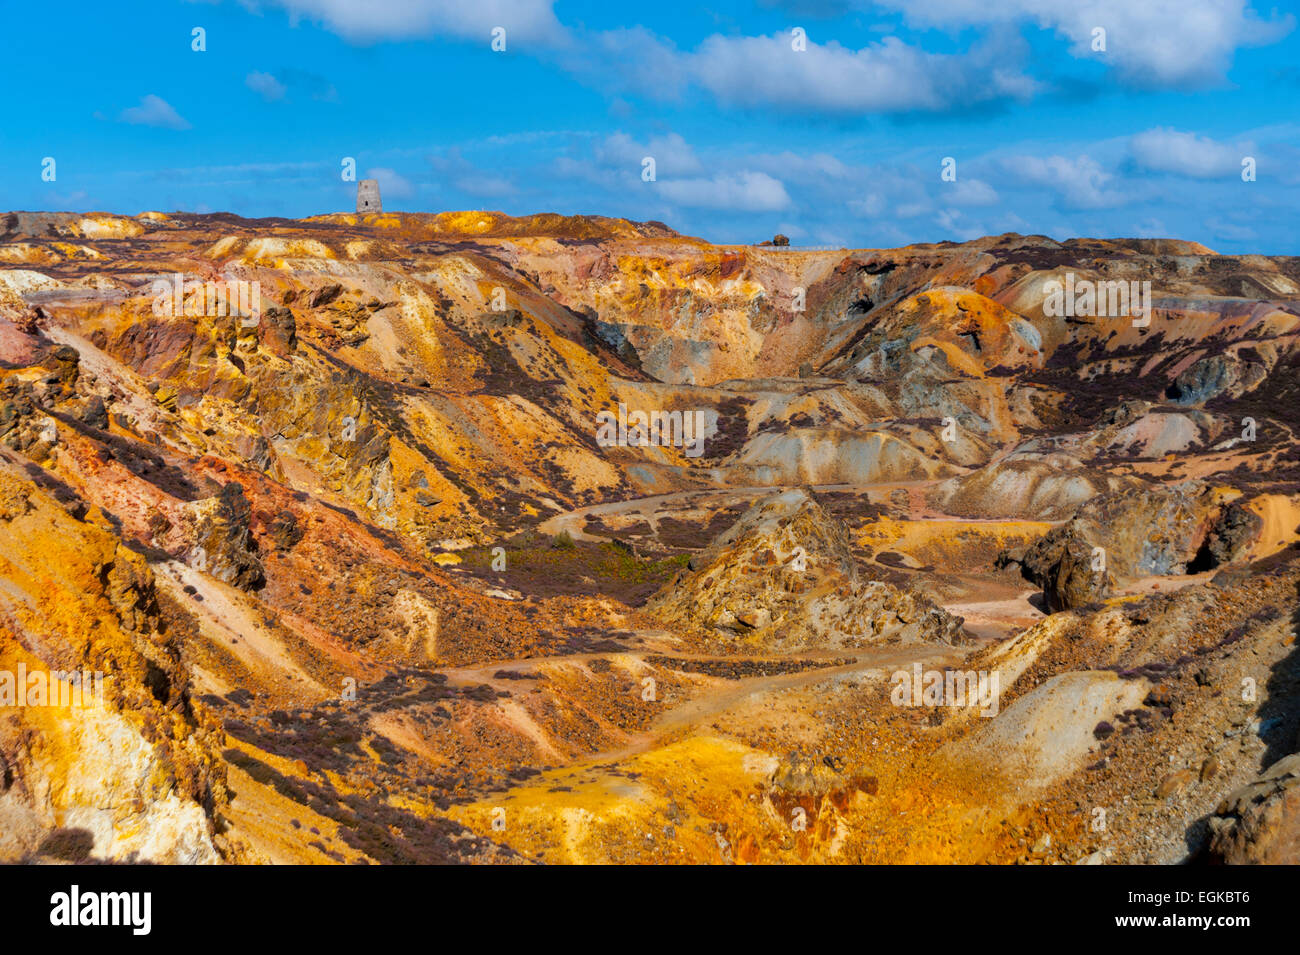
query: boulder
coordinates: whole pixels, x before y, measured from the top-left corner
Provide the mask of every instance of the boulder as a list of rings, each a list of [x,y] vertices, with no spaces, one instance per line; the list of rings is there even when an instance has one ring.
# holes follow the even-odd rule
[[[1211,838],[1209,852],[1212,861],[1228,864],[1261,864],[1300,865],[1300,752],[1277,761],[1254,780],[1229,794],[1219,805],[1210,821]]]
[[[1234,501],[1224,506],[1207,535],[1198,558],[1198,564],[1204,563],[1207,568],[1215,568],[1235,562],[1245,556],[1259,537],[1264,523],[1260,515]]]

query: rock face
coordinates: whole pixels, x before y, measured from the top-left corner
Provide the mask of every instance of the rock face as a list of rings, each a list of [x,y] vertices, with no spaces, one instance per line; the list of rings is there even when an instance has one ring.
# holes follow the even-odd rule
[[[87,512],[82,521],[65,512],[49,494],[31,489],[7,462],[0,464],[0,535],[8,561],[5,577],[9,595],[22,595],[22,605],[6,604],[6,621],[0,625],[0,826],[0,860],[125,861],[190,864],[238,859],[238,853],[218,836],[219,818],[227,804],[219,725],[191,699],[191,675],[182,659],[188,617],[163,593],[146,561],[113,540],[111,525],[100,512]],[[82,674],[80,695],[68,690],[15,704],[14,673],[40,676],[47,685],[72,685],[68,673]]]
[[[207,572],[218,579],[244,590],[254,589],[264,583],[264,570],[256,554],[256,544],[250,529],[251,507],[240,484],[232,481],[223,486],[217,496],[190,505],[190,513],[195,525],[196,552],[193,559]]]
[[[1117,576],[1127,578],[1176,574],[1213,569],[1240,557],[1258,536],[1263,524],[1259,516],[1234,501],[1224,503],[1217,491],[1194,483],[1167,489],[1130,490],[1101,495],[1078,507],[1068,521],[1044,535],[1027,549],[1020,561],[1025,577],[1042,588],[1048,608],[1054,612],[1101,601],[1112,593]]]
[[[1227,504],[1219,514],[1206,537],[1197,561],[1205,565],[1205,569],[1219,567],[1239,560],[1260,537],[1264,522],[1260,515],[1234,501]]]
[[[1228,864],[1300,865],[1300,752],[1277,761],[1253,781],[1229,794],[1220,804],[1210,824],[1212,834],[1209,850],[1213,860]]]
[[[1256,387],[1267,378],[1267,370],[1263,363],[1255,361],[1244,361],[1232,355],[1214,355],[1197,361],[1178,375],[1168,389],[1169,397],[1176,403],[1182,405],[1202,404],[1210,399],[1226,394],[1235,398]]]
[[[1044,546],[1041,540],[1026,553],[1024,566],[1029,572],[1029,579],[1042,587],[1049,612],[1057,612],[1098,602],[1109,597],[1114,587],[1114,577],[1104,566],[1101,556],[1088,540],[1065,535]]]
[[[920,596],[883,582],[866,579],[856,564],[843,529],[834,522],[809,492],[796,488],[757,502],[693,561],[693,568],[665,587],[650,606],[666,620],[724,648],[775,651],[858,648],[881,643],[918,642],[963,643],[962,620]]]

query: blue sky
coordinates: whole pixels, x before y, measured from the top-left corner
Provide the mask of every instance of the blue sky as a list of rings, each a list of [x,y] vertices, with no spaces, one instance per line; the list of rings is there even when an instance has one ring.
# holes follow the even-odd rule
[[[344,156],[381,182],[385,209],[413,211],[484,208],[515,214],[548,211],[662,220],[681,231],[721,242],[759,241],[780,230],[796,243],[879,247],[1014,231],[1054,236],[1169,236],[1196,240],[1220,251],[1300,254],[1297,201],[1300,190],[1300,34],[1295,7],[1226,0],[747,0],[736,2],[621,4],[583,0],[252,0],[32,3],[4,0],[1,48],[11,82],[0,139],[0,209],[233,212],[247,216],[300,216],[352,209],[356,185],[340,179]],[[941,178],[945,157],[955,159],[956,181]],[[41,179],[44,158],[55,159],[55,181]],[[655,158],[655,181],[642,179],[644,158]],[[496,27],[505,30],[505,52],[491,49]],[[1254,159],[1255,181],[1242,181],[1244,158]],[[205,30],[206,51],[194,51],[193,29]]]

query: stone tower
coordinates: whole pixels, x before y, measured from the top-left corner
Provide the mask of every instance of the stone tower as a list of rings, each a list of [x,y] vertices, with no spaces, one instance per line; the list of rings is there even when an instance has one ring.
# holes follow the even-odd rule
[[[356,210],[357,214],[366,213],[377,213],[382,212],[382,206],[378,181],[374,179],[363,179],[358,184]]]

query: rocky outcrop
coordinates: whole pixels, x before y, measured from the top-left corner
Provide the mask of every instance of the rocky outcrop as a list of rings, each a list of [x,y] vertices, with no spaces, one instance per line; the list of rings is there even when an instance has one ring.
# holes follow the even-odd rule
[[[1100,495],[1123,490],[1131,482],[1085,465],[1080,458],[1064,453],[1017,452],[962,476],[951,478],[936,485],[931,495],[936,505],[948,513],[973,517],[1014,517],[1044,520],[1057,520],[1068,516],[1079,506]]]
[[[1075,536],[1071,533],[1042,538],[1027,550],[1022,565],[1028,578],[1043,589],[1048,612],[1058,612],[1099,602],[1110,596],[1115,584],[1114,575],[1105,568],[1104,557],[1089,540]]]
[[[1189,573],[1219,567],[1243,555],[1258,535],[1263,523],[1259,516],[1234,501],[1225,502],[1219,492],[1195,483],[1167,489],[1146,489],[1102,495],[1077,508],[1072,517],[1029,546],[1018,560],[1026,578],[1043,589],[1047,605],[1053,613],[1106,599],[1114,588],[1117,577],[1128,578]]]
[[[227,804],[221,730],[214,719],[191,698],[191,675],[184,658],[189,615],[159,591],[147,562],[114,539],[112,526],[98,510],[87,510],[83,520],[70,515],[47,493],[31,488],[9,463],[0,465],[0,498],[8,502],[0,516],[0,543],[6,587],[0,607],[0,861],[126,861],[193,864],[217,862],[238,854],[221,836],[219,819]]]
[[[194,525],[195,548],[190,557],[191,564],[225,582],[244,590],[258,588],[265,580],[264,568],[257,555],[257,546],[251,531],[251,507],[240,484],[230,481],[224,485],[216,496],[190,504],[187,512]]]
[[[756,503],[691,562],[693,567],[664,588],[650,606],[664,619],[724,648],[784,651],[865,647],[876,643],[929,642],[956,644],[963,642],[962,621],[919,594],[866,578],[858,567],[844,533],[807,491],[793,488]]]
[[[1224,394],[1236,398],[1259,385],[1267,376],[1266,366],[1259,362],[1244,361],[1232,355],[1213,355],[1199,360],[1177,375],[1168,389],[1168,397],[1179,405],[1197,405]]]
[[[1231,793],[1222,800],[1210,822],[1211,838],[1208,850],[1213,861],[1230,864],[1300,865],[1300,752],[1277,761],[1254,780]]]
[[[1218,568],[1242,559],[1260,536],[1264,523],[1262,517],[1237,501],[1231,501],[1221,509],[1206,537],[1194,565],[1199,569]]]

